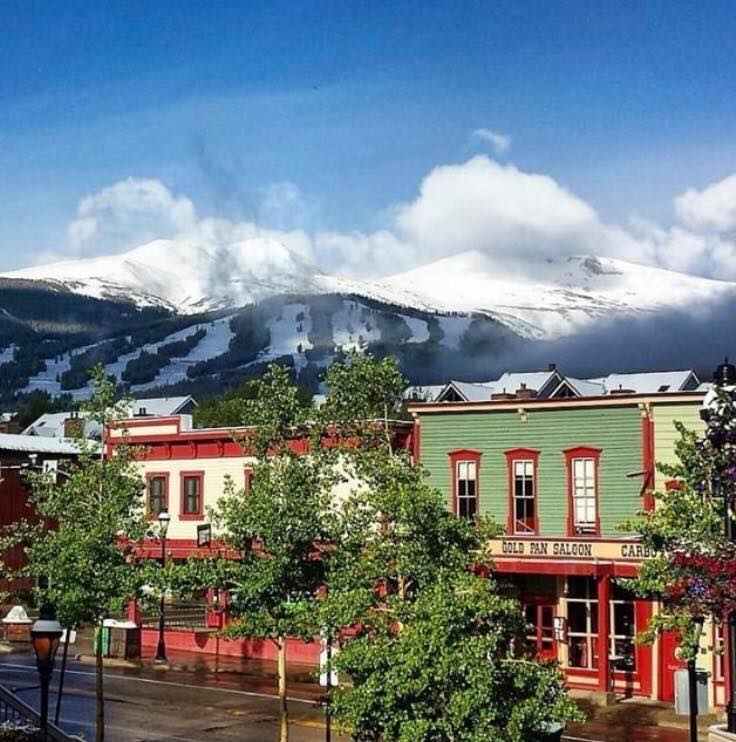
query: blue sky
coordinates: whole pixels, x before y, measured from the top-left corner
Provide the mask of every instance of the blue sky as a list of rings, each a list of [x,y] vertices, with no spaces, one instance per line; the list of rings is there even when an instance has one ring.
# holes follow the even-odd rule
[[[627,1],[390,2],[189,1],[132,2],[4,0],[3,43],[0,47],[0,269],[32,264],[41,254],[66,252],[67,230],[81,199],[128,177],[155,179],[192,200],[199,215],[258,221],[269,227],[371,232],[385,226],[394,205],[415,199],[422,179],[440,165],[464,162],[481,152],[526,172],[546,174],[595,209],[602,222],[623,223],[634,213],[668,230],[674,219],[673,199],[690,188],[701,189],[736,172],[736,60],[736,6],[733,2]],[[264,208],[265,195],[287,183],[299,189],[299,208]],[[484,128],[510,136],[511,148],[500,153],[472,131]],[[689,269],[718,273],[705,262]]]

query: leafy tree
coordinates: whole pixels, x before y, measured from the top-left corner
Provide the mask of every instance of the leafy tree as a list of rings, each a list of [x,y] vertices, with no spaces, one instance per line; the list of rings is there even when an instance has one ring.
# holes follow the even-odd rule
[[[580,716],[565,693],[561,671],[532,659],[524,650],[526,624],[515,600],[501,596],[492,580],[469,573],[440,572],[437,579],[418,591],[415,599],[376,613],[368,629],[346,642],[333,665],[350,676],[352,683],[334,692],[332,711],[353,733],[353,739],[363,742],[448,740],[529,742],[539,737],[551,722],[563,723]]]
[[[259,387],[256,380],[249,379],[220,394],[201,401],[199,405],[194,412],[194,422],[199,427],[236,427],[251,424],[249,417],[246,400],[251,400],[256,396]],[[305,386],[299,385],[298,390],[298,398],[302,407],[307,408],[311,401],[311,393]]]
[[[331,548],[323,553],[326,564],[326,595],[321,604],[320,622],[343,644],[333,666],[347,675],[351,682],[332,691],[332,711],[356,740],[529,740],[549,722],[578,718],[565,694],[562,676],[555,667],[539,663],[524,653],[525,626],[519,603],[501,596],[488,575],[487,541],[501,529],[481,518],[474,521],[458,518],[448,511],[440,493],[428,486],[423,472],[402,449],[394,449],[390,428],[384,422],[399,409],[404,383],[392,360],[352,359],[328,372],[329,394],[323,424],[336,436],[344,435],[351,445],[329,449],[336,464],[357,485],[341,503],[333,503],[335,518]],[[378,412],[384,420],[377,425],[373,415]],[[351,417],[353,408],[362,418]]]
[[[99,447],[80,439],[78,461],[67,464],[57,483],[51,475],[35,472],[29,474],[31,488],[30,503],[38,517],[37,522],[23,521],[13,524],[6,529],[1,544],[3,550],[12,545],[23,544],[27,561],[18,571],[3,570],[8,578],[26,577],[34,580],[37,603],[51,605],[62,623],[68,627],[90,624],[96,627],[96,677],[97,711],[96,740],[104,740],[104,709],[102,647],[99,635],[104,617],[122,610],[128,598],[136,594],[139,584],[138,573],[130,551],[120,539],[137,541],[145,535],[147,527],[143,515],[141,484],[132,450],[124,445],[117,448],[115,457],[105,457]],[[94,394],[85,409],[89,417],[106,426],[124,415],[124,407],[115,401],[115,390],[101,365],[93,370]]]
[[[637,578],[625,581],[627,586],[642,597],[661,601],[662,607],[639,638],[650,643],[660,632],[674,630],[681,636],[680,656],[694,666],[703,636],[703,623],[708,616],[719,622],[736,604],[736,567],[734,545],[724,540],[724,502],[736,492],[736,432],[733,393],[720,389],[704,433],[699,435],[676,422],[680,438],[676,445],[677,463],[658,467],[678,485],[663,493],[655,493],[656,508],[641,513],[634,519],[622,525],[623,530],[641,534],[643,544],[651,549],[655,556],[642,564]]]
[[[241,441],[244,448],[256,456],[252,485],[247,494],[230,484],[211,513],[220,541],[243,555],[237,563],[192,561],[189,566],[195,582],[203,587],[208,584],[231,590],[232,621],[225,630],[228,637],[257,637],[272,641],[278,653],[280,717],[280,741],[288,740],[287,682],[286,677],[288,637],[312,640],[318,630],[314,607],[318,591],[324,580],[324,563],[319,557],[319,545],[330,542],[329,502],[332,480],[329,469],[321,465],[319,456],[303,456],[294,451],[293,440],[303,432],[306,418],[303,402],[286,369],[272,364],[262,379],[254,383],[254,397],[242,401],[245,419],[255,427]]]

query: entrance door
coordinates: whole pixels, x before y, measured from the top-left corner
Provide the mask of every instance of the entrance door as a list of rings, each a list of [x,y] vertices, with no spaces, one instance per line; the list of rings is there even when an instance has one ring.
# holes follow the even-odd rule
[[[675,695],[675,682],[674,675],[675,671],[686,667],[686,663],[678,659],[675,655],[675,651],[680,644],[680,638],[678,632],[668,631],[662,634],[660,638],[660,688],[659,690],[660,700],[673,702]]]
[[[536,649],[537,656],[542,659],[557,659],[557,643],[555,639],[554,624],[555,604],[548,602],[535,602],[525,605],[525,619],[530,626],[527,638]]]

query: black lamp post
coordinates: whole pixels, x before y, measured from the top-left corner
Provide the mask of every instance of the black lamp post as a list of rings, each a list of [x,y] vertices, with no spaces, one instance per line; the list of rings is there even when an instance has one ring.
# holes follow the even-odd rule
[[[165,592],[162,587],[160,599],[159,626],[157,649],[154,661],[158,663],[167,663],[165,643]],[[165,566],[166,560],[166,555],[165,551],[166,545],[166,536],[171,517],[167,510],[163,509],[158,516],[158,520],[160,528],[161,544],[161,560],[162,570]]]
[[[726,617],[728,633],[727,659],[726,666],[729,695],[727,706],[727,732],[736,733],[736,614],[732,612]],[[729,363],[727,356],[714,372],[713,383],[715,387],[736,387],[736,366]],[[727,541],[736,542],[736,521],[732,516],[734,505],[732,494],[724,491],[724,533]],[[707,420],[709,410],[705,409],[702,417]]]
[[[45,733],[47,728],[48,720],[48,708],[49,686],[56,654],[62,634],[62,627],[57,620],[47,617],[42,612],[42,617],[35,622],[31,630],[31,638],[41,682],[41,701],[40,718],[41,730]]]

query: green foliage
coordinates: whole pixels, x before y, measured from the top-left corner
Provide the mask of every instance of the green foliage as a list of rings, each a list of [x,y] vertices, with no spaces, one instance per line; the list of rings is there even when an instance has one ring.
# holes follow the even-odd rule
[[[732,429],[733,399],[723,397],[722,391],[719,402],[704,435],[700,436],[676,422],[679,439],[676,444],[677,464],[658,466],[663,473],[680,483],[680,487],[661,493],[655,493],[656,506],[654,510],[642,512],[620,527],[627,532],[640,534],[644,545],[654,551],[654,558],[643,561],[636,579],[623,581],[627,587],[642,597],[662,601],[662,609],[638,639],[650,643],[661,631],[672,630],[680,632],[684,659],[694,658],[699,651],[704,615],[693,615],[693,607],[702,605],[702,595],[722,591],[723,585],[710,585],[714,579],[722,580],[721,572],[705,568],[692,570],[692,561],[705,563],[704,554],[716,555],[728,546],[724,542],[724,491],[718,491],[717,485],[721,480],[719,470],[734,466],[734,449],[726,445],[713,445],[711,438],[719,434],[724,427]],[[687,594],[691,588],[695,590],[690,601]],[[712,619],[719,621],[724,616],[715,614]]]
[[[404,384],[394,361],[362,358],[333,367],[328,373],[329,397],[323,409],[326,428],[347,433],[352,445],[328,450],[334,464],[355,487],[348,497],[333,504],[332,546],[322,554],[326,565],[326,596],[320,604],[320,622],[332,636],[339,637],[340,651],[333,665],[350,680],[332,691],[332,712],[356,740],[530,740],[551,721],[565,722],[580,716],[566,696],[560,671],[523,655],[525,625],[519,604],[498,594],[495,583],[484,576],[491,567],[487,550],[488,539],[500,532],[499,526],[483,519],[460,519],[449,512],[440,493],[427,485],[425,475],[404,451],[393,451],[390,436],[377,435],[376,423],[359,416],[386,415],[398,409]]]
[[[137,540],[144,536],[147,526],[142,517],[142,488],[132,452],[126,445],[118,448],[115,457],[101,458],[99,448],[82,440],[78,461],[66,463],[57,483],[51,475],[35,472],[28,475],[31,486],[30,502],[38,516],[37,522],[21,521],[6,528],[0,543],[3,550],[14,545],[23,545],[28,562],[16,572],[3,571],[5,578],[28,577],[34,581],[37,604],[51,604],[64,625],[97,624],[107,615],[121,610],[127,598],[135,595],[139,586],[137,571],[128,550],[121,547],[121,537]],[[103,367],[99,366],[93,371],[94,395],[84,408],[90,418],[106,425],[122,416],[122,405],[115,402],[115,387],[105,376]]]
[[[249,379],[226,391],[221,394],[202,401],[194,412],[194,422],[197,427],[235,427],[253,424],[244,401],[255,398],[259,388],[255,380]],[[297,389],[298,397],[301,405],[306,408],[311,403],[311,391],[300,384]]]
[[[335,424],[351,430],[357,426],[364,432],[370,421],[395,419],[401,416],[403,392],[407,384],[406,380],[398,369],[395,361],[388,357],[377,361],[369,355],[364,356],[353,353],[347,356],[344,361],[333,363],[328,370],[325,381],[328,391],[328,396],[320,414],[327,424]]]
[[[331,709],[346,729],[353,730],[353,739],[363,742],[444,740],[529,742],[539,736],[549,723],[579,719],[580,714],[566,695],[561,671],[535,661],[523,652],[526,627],[517,602],[500,596],[492,580],[469,573],[459,574],[454,571],[438,573],[437,579],[418,592],[416,599],[391,610],[378,612],[371,625],[356,638],[347,641],[333,663],[335,668],[351,677],[352,683],[334,691]]]

